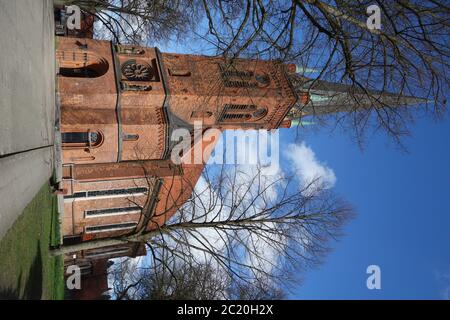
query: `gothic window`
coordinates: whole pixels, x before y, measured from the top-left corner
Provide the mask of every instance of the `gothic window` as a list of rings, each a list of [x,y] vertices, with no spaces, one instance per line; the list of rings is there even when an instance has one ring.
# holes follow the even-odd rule
[[[239,122],[249,120],[251,119],[251,116],[249,114],[245,114],[225,113],[223,116],[222,121],[227,122]]]
[[[263,107],[259,109],[256,105],[250,104],[251,105],[239,104],[226,104],[221,115],[219,119],[220,122],[241,122],[256,121],[261,119],[267,115],[267,108]]]
[[[252,71],[244,70],[236,70],[234,65],[229,65],[219,64],[220,71],[222,80],[225,87],[230,87],[247,88],[256,87],[256,83],[251,81],[253,77],[254,73]]]
[[[83,191],[77,192],[71,195],[64,196],[64,199],[74,199],[89,198],[104,197],[108,198],[113,197],[120,197],[135,196],[147,193],[149,189],[146,187],[134,187],[136,188],[118,189],[101,190],[89,191]]]
[[[250,70],[240,70],[236,69],[236,66],[230,65],[219,64],[220,71],[222,80],[225,87],[246,88],[265,87],[269,85],[271,81],[269,75],[262,73],[256,73]]]
[[[248,80],[252,78],[254,74],[253,71],[241,70],[236,70],[234,66],[228,66],[221,64],[220,63],[219,68],[220,68],[222,77],[228,77],[226,78],[233,77],[237,77],[242,79],[246,79]]]
[[[85,216],[88,217],[101,217],[115,215],[119,215],[136,213],[140,213],[141,211],[141,207],[137,206],[129,206],[131,207],[111,208],[104,209],[86,210],[85,212]]]
[[[225,107],[226,111],[233,111],[246,112],[253,111],[257,109],[257,106],[252,104],[253,105],[241,104],[226,104]]]
[[[101,133],[97,132],[85,131],[87,132],[64,132],[61,134],[62,138],[62,142],[64,147],[95,147],[99,146],[102,142],[103,138]]]
[[[100,249],[88,250],[84,256],[86,258],[99,258],[107,256],[118,255],[123,255],[129,252],[131,248],[125,247],[116,247],[110,248],[106,247],[108,248]]]
[[[144,187],[137,187],[135,188],[122,189],[104,190],[88,191],[87,193],[87,197],[111,196],[121,196],[125,195],[126,196],[139,194],[144,193],[148,191],[148,188]]]
[[[117,231],[122,230],[133,229],[137,226],[137,222],[129,222],[127,223],[119,223],[106,225],[88,226],[85,229],[86,233],[93,233],[104,232]]]
[[[107,61],[103,58],[94,53],[87,51],[83,51],[57,50],[56,55],[60,68],[59,72],[60,76],[65,77],[88,78],[95,78],[103,76],[109,70],[109,65]]]

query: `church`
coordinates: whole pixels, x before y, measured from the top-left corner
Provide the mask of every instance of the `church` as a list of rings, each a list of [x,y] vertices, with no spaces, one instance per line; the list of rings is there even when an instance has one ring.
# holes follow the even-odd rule
[[[61,112],[62,155],[63,159],[64,216],[62,225],[64,240],[71,243],[126,235],[142,228],[152,230],[165,223],[189,197],[204,167],[204,163],[173,164],[170,157],[174,144],[170,139],[172,132],[178,128],[184,128],[193,132],[194,123],[201,121],[204,130],[211,128],[222,130],[233,129],[274,129],[291,126],[287,116],[292,107],[300,101],[306,103],[309,97],[297,93],[289,80],[289,74],[295,74],[295,65],[287,65],[273,61],[239,60],[227,61],[226,58],[163,53],[156,48],[146,48],[134,46],[115,45],[110,42],[83,38],[60,37],[57,44],[56,57],[59,69],[58,84]],[[201,142],[204,149],[217,141],[216,137],[207,141],[193,141],[192,146]],[[147,219],[149,212],[152,217]]]
[[[65,244],[74,244],[97,239],[121,237],[143,231],[155,230],[166,223],[190,197],[193,189],[201,174],[208,157],[219,137],[194,139],[194,124],[201,122],[203,130],[214,128],[220,132],[227,129],[270,130],[289,127],[303,117],[309,115],[351,111],[357,99],[361,107],[371,107],[371,102],[364,92],[349,92],[349,86],[304,78],[296,74],[296,65],[269,61],[164,53],[155,48],[116,44],[88,38],[58,37],[56,50],[58,95],[60,100],[63,175],[62,188],[65,192],[62,231]],[[203,162],[187,161],[175,164],[170,158],[176,142],[171,139],[173,131],[181,128],[189,130],[193,136],[191,148],[199,144],[207,154]],[[372,92],[388,105],[406,105],[422,102],[413,97],[398,97],[392,94]],[[188,158],[192,156],[190,152],[180,157]],[[124,250],[126,256],[135,254]]]
[[[365,92],[351,92],[350,86],[305,78],[296,74],[296,65],[270,61],[164,53],[155,48],[124,45],[83,37],[57,37],[56,49],[57,77],[57,94],[60,107],[60,120],[62,159],[62,180],[59,187],[64,191],[61,225],[64,246],[102,239],[113,239],[155,230],[164,225],[190,197],[219,136],[195,135],[195,128],[201,123],[203,133],[210,129],[220,132],[233,129],[250,130],[271,130],[295,126],[304,116],[353,111],[357,99],[358,107],[369,108],[373,105]],[[73,293],[75,298],[100,297],[107,288],[107,274],[108,260],[113,258],[145,256],[147,250],[142,243],[126,242],[119,245],[107,245],[65,254],[65,267],[76,264],[82,269],[83,285],[91,289]],[[181,163],[174,163],[171,156],[178,142],[173,140],[172,135],[178,129],[185,129],[191,134],[190,151],[180,155]],[[391,93],[371,92],[380,101],[388,105],[407,105],[424,102],[414,97],[399,97]],[[193,159],[198,148],[202,151],[203,161],[199,162]]]

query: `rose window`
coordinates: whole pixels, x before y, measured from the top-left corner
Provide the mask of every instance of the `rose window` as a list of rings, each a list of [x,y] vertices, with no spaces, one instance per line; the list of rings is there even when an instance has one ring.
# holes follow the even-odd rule
[[[142,62],[139,62],[139,63],[134,60],[128,60],[122,67],[122,72],[125,77],[129,80],[134,81],[150,81],[153,77],[153,70],[151,66],[146,63]]]

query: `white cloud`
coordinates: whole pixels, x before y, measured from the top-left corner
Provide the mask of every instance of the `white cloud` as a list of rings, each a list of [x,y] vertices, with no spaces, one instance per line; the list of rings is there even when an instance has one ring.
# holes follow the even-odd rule
[[[254,201],[254,197],[258,195],[260,191],[264,190],[264,199],[270,202],[276,202],[279,195],[280,190],[284,190],[284,179],[287,169],[278,167],[277,171],[266,174],[265,167],[261,168],[261,174],[256,182],[253,178],[258,175],[258,165],[243,164],[229,167],[227,171],[227,176],[230,180],[223,185],[222,193],[228,195],[217,200],[216,190],[211,190],[205,179],[201,177],[195,187],[197,198],[203,205],[197,206],[195,211],[202,221],[217,221],[226,219],[230,217],[231,194],[226,192],[237,186],[241,187],[244,192],[235,191],[233,196],[243,195],[240,203],[243,209],[251,202],[254,211],[258,211],[263,205],[262,201]],[[324,164],[318,161],[313,150],[304,143],[299,145],[291,144],[287,146],[284,156],[291,164],[291,168],[295,171],[301,189],[315,180],[313,187],[307,190],[308,194],[315,191],[319,188],[332,188],[336,182],[336,177],[333,170]],[[280,257],[279,253],[284,251],[281,247],[286,246],[286,239],[280,238],[269,243],[265,240],[276,236],[272,234],[268,238],[264,231],[259,234],[249,234],[242,230],[237,236],[244,242],[251,244],[253,254],[246,253],[241,262],[246,264],[253,265],[268,272],[277,265]],[[198,230],[202,241],[206,240],[216,251],[220,252],[224,250],[228,244],[224,241],[227,231],[202,228]],[[191,249],[193,254],[199,262],[208,259],[208,255],[203,251]],[[200,242],[188,235],[188,242],[198,247],[202,247]],[[308,245],[308,239],[300,232],[298,242]],[[273,229],[273,225],[268,225],[266,229]],[[247,213],[251,215],[253,212],[251,208]],[[236,213],[240,213],[240,208],[236,208]],[[191,212],[192,208],[184,208]],[[186,206],[192,206],[192,202]]]
[[[278,196],[278,188],[283,185],[282,172],[275,174],[265,175],[265,168],[261,168],[261,176],[258,176],[258,165],[237,165],[228,167],[227,173],[222,186],[222,196],[217,195],[217,190],[212,189],[204,177],[200,177],[195,187],[195,201],[186,204],[184,208],[188,213],[195,212],[194,218],[190,213],[186,218],[197,222],[208,221],[223,221],[231,217],[235,218],[249,216],[257,213],[264,207],[264,203],[275,201]],[[247,252],[237,260],[247,265],[252,265],[268,272],[278,263],[279,253],[284,250],[275,247],[285,246],[286,239],[279,238],[275,242],[276,235],[266,233],[263,228],[257,235],[245,230],[238,231],[230,229],[199,228],[195,234],[184,234],[185,239],[192,247],[188,249],[198,262],[209,261],[211,257],[207,252],[194,247],[205,249],[204,243],[216,252],[225,254],[227,246],[232,244],[227,241],[239,239],[242,246],[248,246],[252,251],[252,255]],[[264,189],[264,201],[260,198],[255,198]],[[274,228],[274,224],[268,223],[266,227],[269,231]],[[231,209],[233,202],[239,203],[232,213]],[[238,186],[238,190],[232,189]],[[180,219],[176,215],[175,220]],[[267,239],[273,239],[269,243]],[[227,236],[233,234],[232,238]],[[256,176],[260,177],[255,181]]]
[[[258,174],[258,165],[244,164],[233,166],[227,166],[225,180],[222,186],[220,197],[217,190],[212,189],[204,177],[200,178],[195,187],[195,201],[186,203],[184,207],[185,219],[198,222],[207,221],[218,221],[225,220],[230,217],[232,200],[231,195],[235,197],[242,197],[239,202],[242,208],[235,208],[234,215],[238,216],[243,212],[239,209],[245,209],[251,202],[251,208],[245,213],[250,215],[264,206],[267,202],[276,202],[280,192],[286,187],[285,176],[290,169],[294,171],[301,188],[316,179],[317,188],[332,188],[336,182],[336,177],[333,170],[317,160],[314,151],[304,143],[288,145],[283,155],[291,164],[290,168],[276,168],[279,170],[266,172],[266,167],[261,168],[261,175],[257,181],[251,179]],[[256,235],[243,230],[233,234],[233,239],[239,238],[242,244],[251,246],[252,252],[246,252],[238,258],[239,262],[248,265],[252,265],[264,271],[269,272],[281,262],[280,252],[284,251],[283,247],[287,245],[287,240],[274,234],[267,234],[262,230]],[[222,229],[218,230],[211,228],[199,228],[195,234],[183,234],[184,240],[198,249],[188,248],[196,261],[202,263],[210,260],[210,254],[205,249],[205,244],[216,252],[225,253],[229,244],[227,234],[234,232],[232,230]],[[265,201],[253,201],[255,196],[259,194],[259,190],[265,190]],[[308,246],[308,238],[300,231],[298,242]],[[209,177],[219,174],[219,170],[214,170],[214,165],[209,165]],[[175,221],[180,219],[180,212],[171,219]],[[269,223],[266,230],[272,230],[275,226]],[[166,239],[168,245],[175,245],[171,239]],[[243,190],[233,190],[238,185]]]
[[[325,164],[318,161],[314,152],[314,151],[303,142],[300,144],[289,144],[285,150],[284,156],[292,163],[292,168],[299,179],[301,188],[303,189],[307,186],[312,183],[312,185],[310,189],[303,191],[309,194],[319,189],[328,189],[334,187],[337,179],[334,171]]]
[[[450,286],[449,286],[445,288],[441,291],[441,298],[444,300],[450,300]]]
[[[440,298],[444,300],[450,300],[450,272],[446,271],[434,270],[434,273],[435,277],[439,284],[442,288],[439,293],[440,294]]]

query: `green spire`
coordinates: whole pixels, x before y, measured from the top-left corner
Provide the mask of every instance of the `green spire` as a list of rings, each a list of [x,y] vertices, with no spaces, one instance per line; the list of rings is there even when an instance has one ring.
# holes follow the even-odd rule
[[[315,124],[315,122],[302,120],[301,118],[291,119],[291,127],[296,126],[310,126]]]
[[[299,104],[293,107],[288,116],[290,119],[294,119],[305,116],[314,114],[318,115],[323,114],[343,112],[350,112],[360,109],[376,107],[377,108],[414,105],[428,102],[429,100],[417,97],[401,95],[393,93],[373,90],[366,91],[360,88],[356,88],[350,85],[336,83],[320,80],[315,80],[296,75],[291,78],[293,86],[299,95],[309,95],[309,102],[305,105]]]

